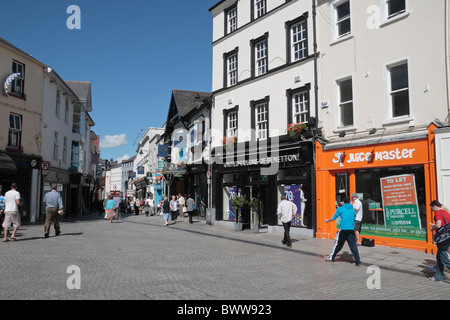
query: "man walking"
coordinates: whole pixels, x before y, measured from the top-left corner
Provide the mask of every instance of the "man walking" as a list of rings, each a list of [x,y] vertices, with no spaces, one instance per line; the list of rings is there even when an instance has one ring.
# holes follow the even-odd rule
[[[51,222],[53,222],[55,230],[55,236],[57,236],[61,233],[60,229],[59,220],[59,211],[63,210],[62,196],[56,190],[56,185],[52,185],[51,191],[47,193],[44,197],[44,202],[46,205],[46,212],[45,231],[45,235],[44,233],[45,238],[48,238],[51,225]]]
[[[355,233],[355,221],[356,213],[353,207],[350,203],[349,197],[348,196],[344,198],[344,206],[338,207],[333,217],[324,221],[327,223],[333,221],[340,217],[340,230],[337,232],[335,241],[334,246],[329,256],[325,256],[326,261],[334,262],[336,256],[342,248],[345,242],[347,242],[352,253],[353,257],[355,261],[353,264],[360,267],[361,263],[357,246],[356,238]]]
[[[359,197],[357,193],[353,193],[351,196],[353,203],[353,207],[356,213],[355,224],[355,229],[354,227],[356,238],[357,244],[360,244],[360,237],[361,223],[363,215],[363,205],[361,201],[360,202]]]
[[[281,244],[285,244],[288,248],[292,247],[290,235],[290,228],[291,220],[292,220],[295,213],[294,204],[291,202],[287,200],[285,196],[283,196],[282,195],[280,204],[278,206],[277,210],[277,214],[281,221],[283,225],[284,229],[284,237]]]
[[[11,237],[12,240],[16,240],[15,234],[19,227],[21,223],[19,209],[19,205],[21,205],[20,194],[17,190],[17,183],[11,183],[11,189],[4,195],[5,201],[5,207],[4,234],[4,238],[3,242],[7,242],[9,238],[7,238],[9,226],[12,224],[13,226],[13,231]]]

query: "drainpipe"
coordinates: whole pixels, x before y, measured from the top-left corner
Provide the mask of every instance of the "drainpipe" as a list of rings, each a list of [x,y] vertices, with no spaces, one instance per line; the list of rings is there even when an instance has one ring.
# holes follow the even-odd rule
[[[317,218],[316,195],[316,175],[315,156],[316,158],[315,149],[315,144],[318,126],[319,124],[319,119],[318,96],[318,67],[317,44],[317,33],[316,10],[316,0],[312,0],[312,8],[313,30],[313,40],[314,62],[314,79],[315,113],[315,132],[314,137],[312,141],[312,149],[313,165],[311,168],[311,177],[312,191],[311,198],[312,202],[311,206],[312,212],[312,223],[313,237],[316,238],[317,224]]]
[[[449,11],[450,9],[449,0],[445,0],[444,9],[444,34],[445,40],[444,38],[445,48],[445,56],[446,76],[446,80],[447,86],[446,84],[447,96],[447,122],[450,123],[450,91],[449,87],[450,83],[450,56],[449,31],[450,25],[449,18],[450,14]]]

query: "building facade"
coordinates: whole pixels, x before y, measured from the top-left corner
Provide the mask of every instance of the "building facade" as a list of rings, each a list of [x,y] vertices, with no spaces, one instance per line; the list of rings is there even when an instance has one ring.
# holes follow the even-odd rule
[[[317,211],[317,238],[332,238],[336,231],[335,225],[323,223],[334,211],[335,207],[344,197],[356,192],[364,203],[364,211],[361,232],[362,237],[374,238],[377,243],[433,251],[432,235],[427,227],[434,219],[428,204],[437,197],[435,149],[435,129],[448,124],[449,107],[448,58],[448,5],[447,1],[427,2],[415,0],[379,1],[331,0],[318,2],[317,10],[318,14],[319,82],[320,107],[319,124],[324,130],[324,142],[316,143]]]
[[[241,219],[245,227],[258,223],[248,207],[244,208],[240,219],[230,203],[236,195],[245,195],[247,199],[261,199],[264,208],[259,223],[271,229],[280,229],[281,223],[276,214],[277,205],[284,194],[297,205],[298,209],[293,225],[297,232],[311,234],[315,225],[313,139],[317,134],[315,126],[316,109],[315,74],[316,63],[314,25],[311,2],[278,0],[274,1],[236,1],[230,0],[219,2],[210,9],[213,19],[213,61],[212,142],[214,162],[212,169],[213,190],[216,221],[231,222]],[[289,135],[290,127],[305,128],[301,136]]]

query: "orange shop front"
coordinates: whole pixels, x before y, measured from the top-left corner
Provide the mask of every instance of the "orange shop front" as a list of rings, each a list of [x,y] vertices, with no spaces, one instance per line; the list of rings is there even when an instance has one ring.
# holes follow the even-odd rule
[[[432,235],[427,226],[432,222],[432,213],[428,205],[436,196],[436,189],[434,151],[434,139],[429,138],[435,134],[430,131],[427,138],[353,147],[325,149],[320,143],[316,144],[317,225],[316,237],[326,239],[334,238],[338,227],[333,223],[325,223],[335,212],[337,204],[342,201],[345,196],[349,196],[353,193],[358,193],[363,205],[363,217],[361,225],[361,238],[370,238],[375,240],[376,245],[382,245],[420,250],[431,253],[437,251],[432,241]]]

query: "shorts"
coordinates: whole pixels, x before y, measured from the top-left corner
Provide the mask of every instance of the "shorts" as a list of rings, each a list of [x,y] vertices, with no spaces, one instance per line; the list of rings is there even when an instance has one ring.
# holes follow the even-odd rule
[[[15,228],[20,226],[21,225],[21,221],[20,214],[18,211],[13,212],[9,211],[10,212],[5,212],[4,227],[9,228],[11,224],[15,227]]]
[[[359,232],[361,231],[361,221],[359,221],[355,220],[354,231]]]

